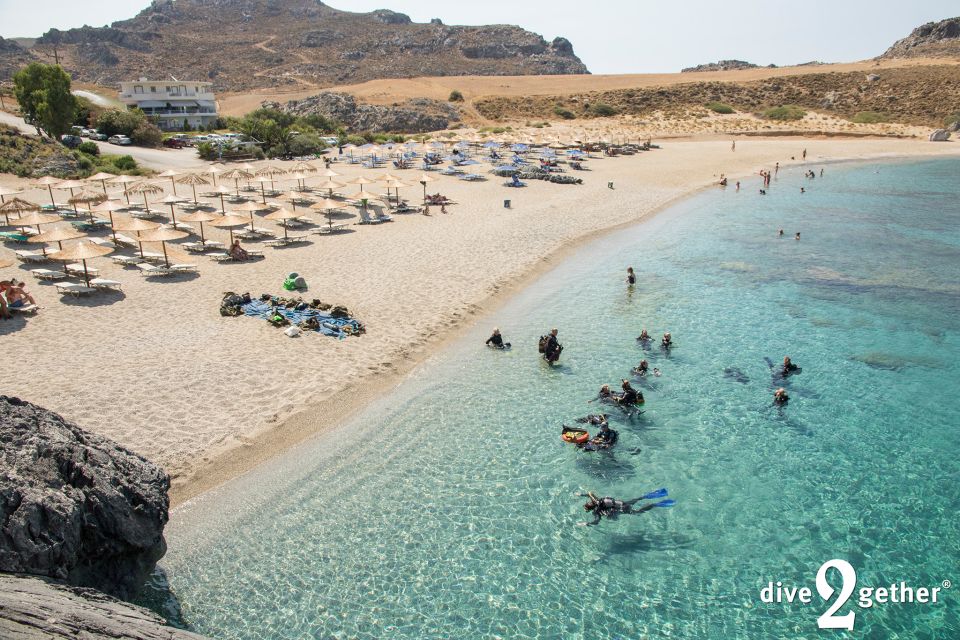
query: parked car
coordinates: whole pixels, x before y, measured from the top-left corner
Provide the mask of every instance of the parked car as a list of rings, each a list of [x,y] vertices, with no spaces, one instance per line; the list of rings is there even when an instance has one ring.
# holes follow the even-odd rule
[[[123,135],[115,135],[108,138],[109,143],[118,145],[127,146],[133,144],[130,138]]]
[[[104,134],[95,131],[90,137],[91,139],[99,141],[106,141],[108,140],[108,136]]]
[[[184,141],[176,137],[173,137],[164,139],[162,143],[164,147],[176,149],[181,149],[186,146]]]
[[[71,149],[75,148],[83,142],[82,138],[76,135],[65,134],[60,137],[61,143]]]

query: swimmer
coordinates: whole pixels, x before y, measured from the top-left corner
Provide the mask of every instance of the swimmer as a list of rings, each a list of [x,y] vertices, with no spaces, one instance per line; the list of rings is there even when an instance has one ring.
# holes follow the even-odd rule
[[[651,340],[651,339],[646,329],[642,329],[640,336],[635,340],[642,342],[646,342]]]
[[[789,356],[785,356],[783,362],[781,373],[782,377],[786,377],[792,373],[798,372],[799,368],[796,364],[792,363],[792,362]]]
[[[636,278],[632,267],[627,267],[627,274],[626,281],[628,285],[634,285],[636,281]]]
[[[661,348],[668,349],[672,347],[672,338],[670,332],[665,332],[661,341]]]
[[[510,343],[504,343],[499,328],[495,328],[492,334],[486,341],[486,345],[494,348],[503,349],[510,347]]]
[[[800,239],[800,232],[796,232],[795,236],[795,240],[799,241]]]
[[[785,405],[789,401],[789,397],[786,392],[785,388],[779,388],[775,391],[774,398],[774,405]]]
[[[607,399],[613,397],[613,394],[610,388],[609,384],[604,384],[600,389],[597,396],[597,399]]]
[[[584,524],[591,526],[598,524],[603,517],[614,519],[622,514],[640,514],[657,507],[670,507],[676,503],[672,500],[665,500],[655,503],[651,503],[639,508],[634,508],[637,503],[643,500],[650,500],[667,496],[667,489],[663,488],[632,500],[623,501],[610,497],[598,497],[591,492],[579,495],[589,498],[584,505],[585,510],[594,514],[594,521]]]
[[[617,398],[617,402],[621,405],[628,405],[642,404],[644,403],[644,399],[641,393],[634,389],[628,380],[622,378],[622,382],[621,386],[622,392]]]
[[[644,359],[640,361],[639,365],[632,370],[633,373],[640,376],[644,376],[647,374],[649,366],[648,362]]]

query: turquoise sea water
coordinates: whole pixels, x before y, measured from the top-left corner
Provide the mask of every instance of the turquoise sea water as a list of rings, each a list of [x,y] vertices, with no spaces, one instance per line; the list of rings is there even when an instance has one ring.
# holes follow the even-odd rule
[[[824,179],[806,180],[799,169],[781,173],[767,197],[757,195],[757,184],[700,194],[652,220],[587,246],[394,390],[351,423],[175,511],[168,529],[169,552],[161,564],[190,628],[217,638],[960,638],[957,594],[944,590],[940,604],[886,604],[863,610],[849,601],[840,612],[857,611],[854,632],[818,632],[816,620],[828,606],[815,595],[814,578],[822,562],[841,557],[857,568],[859,588],[900,582],[929,587],[960,578],[960,460],[960,161],[827,167]],[[638,384],[648,400],[642,417],[612,420],[621,440],[613,453],[585,453],[559,441],[560,425],[597,408],[588,402],[602,383],[618,383],[643,356],[664,375]],[[580,489],[630,499],[664,485],[678,505],[585,528]],[[804,370],[786,383],[792,401],[782,411],[770,405],[775,384],[765,358],[778,362],[787,354]],[[813,590],[813,604],[764,604],[759,589],[777,580]],[[549,368],[536,355],[537,336],[556,325],[565,348],[559,366]],[[644,326],[655,336],[669,329],[677,345],[668,358],[656,348],[645,353],[633,340]],[[514,349],[496,353],[481,346],[495,323]],[[640,275],[632,291],[622,280],[627,264]]]

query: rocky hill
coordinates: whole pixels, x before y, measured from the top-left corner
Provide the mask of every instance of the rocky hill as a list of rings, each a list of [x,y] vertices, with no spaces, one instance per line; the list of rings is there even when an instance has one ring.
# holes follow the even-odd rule
[[[461,119],[457,109],[450,104],[424,98],[413,99],[393,106],[359,104],[352,95],[336,92],[322,92],[316,95],[282,104],[275,102],[264,102],[262,106],[281,110],[297,116],[303,116],[316,114],[343,125],[350,131],[367,131],[376,133],[391,132],[420,133],[445,129]]]
[[[51,60],[55,48],[66,69],[78,80],[108,85],[145,76],[160,79],[171,75],[183,79],[211,80],[219,92],[283,86],[318,87],[383,78],[441,75],[516,75],[589,73],[564,37],[547,42],[540,36],[515,26],[448,26],[436,19],[427,24],[413,23],[407,15],[384,9],[365,14],[341,11],[316,0],[156,0],[132,19],[116,22],[108,27],[85,27],[63,31],[52,29],[36,40],[30,52],[37,58]]]
[[[760,66],[749,62],[738,60],[722,60],[714,63],[701,64],[694,67],[682,68],[682,73],[694,72],[723,71],[746,69],[760,68]],[[776,68],[776,65],[770,64],[767,68]]]
[[[33,56],[14,42],[10,40],[0,37],[0,80],[9,79],[19,69],[33,60]]]
[[[931,22],[914,29],[909,36],[898,41],[879,57],[883,58],[905,58],[916,57],[939,58],[960,58],[960,16],[936,22]]]
[[[885,121],[908,124],[939,127],[960,105],[960,65],[932,65],[886,69],[870,75],[860,72],[795,75],[741,83],[727,82],[697,82],[664,86],[552,96],[494,97],[477,100],[473,105],[483,117],[493,120],[588,118],[611,114],[647,116],[656,112],[671,113],[700,109],[708,102],[724,103],[741,112],[752,113],[784,105],[797,105],[812,110],[850,119],[862,112],[881,114]]]

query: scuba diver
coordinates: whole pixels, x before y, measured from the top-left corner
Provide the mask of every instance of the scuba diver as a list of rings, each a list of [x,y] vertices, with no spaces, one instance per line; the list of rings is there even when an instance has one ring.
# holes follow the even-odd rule
[[[664,332],[661,342],[661,348],[665,350],[669,350],[673,346],[672,339],[670,332]]]
[[[649,366],[648,361],[644,359],[640,361],[638,366],[632,369],[632,373],[633,373],[639,376],[645,376],[648,372]]]
[[[785,356],[783,362],[781,373],[781,377],[785,378],[794,373],[800,373],[800,368],[792,362],[789,356]]]
[[[587,442],[577,445],[582,449],[586,451],[593,451],[610,449],[616,444],[619,435],[617,431],[610,429],[608,424],[605,419],[599,423],[600,430],[596,435]]]
[[[789,396],[787,394],[785,389],[781,387],[776,390],[774,394],[774,404],[780,406],[786,405],[789,400]]]
[[[562,345],[560,345],[557,339],[558,329],[553,328],[548,336],[542,336],[539,345],[539,349],[546,361],[552,364],[558,360],[563,349]]]
[[[614,397],[619,405],[624,406],[640,405],[645,402],[642,393],[633,388],[628,380],[622,379],[621,387],[622,391],[621,395]]]
[[[594,520],[583,524],[590,526],[598,524],[602,518],[615,519],[621,514],[640,514],[657,507],[669,507],[674,505],[676,501],[668,499],[645,505],[639,508],[633,508],[640,501],[666,497],[668,493],[667,488],[662,488],[635,499],[624,501],[609,497],[599,498],[591,492],[579,495],[583,497],[589,497],[583,508],[589,512],[593,512]]]
[[[600,389],[595,399],[606,400],[615,399],[616,397],[611,390],[609,384],[604,384]]]
[[[590,415],[576,419],[576,422],[583,424],[588,424],[592,426],[598,426],[602,427],[607,424],[607,414],[590,414]]]
[[[491,336],[487,339],[485,344],[491,348],[504,349],[510,348],[511,344],[509,342],[505,343],[502,338],[499,328],[495,328]]]
[[[652,339],[645,328],[641,332],[640,336],[636,338],[637,341],[645,344]]]

